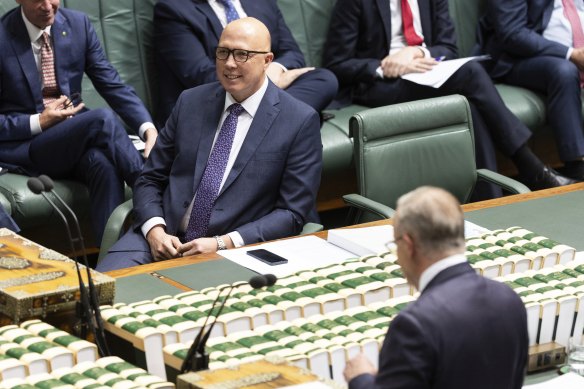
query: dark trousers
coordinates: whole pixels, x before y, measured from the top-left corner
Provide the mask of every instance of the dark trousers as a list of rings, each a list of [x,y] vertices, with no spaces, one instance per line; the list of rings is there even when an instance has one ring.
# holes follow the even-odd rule
[[[496,159],[494,149],[495,144],[507,157],[513,155],[531,136],[530,130],[516,117],[506,107],[489,76],[479,62],[471,61],[464,65],[445,83],[439,88],[435,88],[421,85],[399,78],[395,79],[379,80],[371,84],[360,86],[354,93],[354,101],[358,104],[374,107],[455,94],[459,94],[465,96],[469,102],[472,115],[474,131],[476,159],[477,168],[486,168],[497,172]],[[481,187],[481,198],[501,196],[501,191],[491,185]]]
[[[569,161],[578,159],[584,156],[584,136],[582,118],[582,106],[579,73],[575,64],[562,58],[545,56],[525,59],[516,62],[510,72],[505,75],[503,79],[505,83],[530,89],[545,95],[547,100],[546,107],[547,120],[553,130],[558,149],[559,155],[562,161]]]
[[[44,131],[30,140],[29,151],[29,164],[23,168],[57,179],[75,179],[83,182],[88,186],[91,203],[91,216],[96,242],[100,243],[108,219],[112,211],[124,201],[124,181],[132,188],[143,167],[143,158],[134,147],[122,125],[114,113],[108,109],[97,109],[83,112]]]
[[[0,228],[7,228],[13,231],[14,232],[19,232],[20,230],[18,226],[12,218],[0,204]]]
[[[338,86],[338,82],[335,75],[327,69],[321,68],[317,68],[298,77],[286,90],[286,92],[315,109],[319,113],[328,106],[337,94]]]

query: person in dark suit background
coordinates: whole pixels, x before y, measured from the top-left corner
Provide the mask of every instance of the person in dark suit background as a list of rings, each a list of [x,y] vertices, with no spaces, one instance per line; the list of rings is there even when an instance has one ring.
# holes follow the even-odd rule
[[[298,234],[306,222],[317,220],[315,205],[322,167],[322,149],[317,112],[274,85],[265,75],[274,56],[270,49],[270,33],[258,19],[248,17],[232,21],[224,30],[215,53],[218,82],[201,85],[182,93],[147,162],[134,190],[135,225],[110,249],[108,254],[97,266],[98,270],[105,271],[182,256],[215,251]],[[223,141],[230,132],[232,137],[231,143]]]
[[[546,167],[532,152],[526,144],[532,133],[505,106],[487,73],[479,63],[472,61],[463,66],[456,72],[439,88],[423,86],[400,78],[403,74],[428,71],[439,62],[434,58],[452,59],[457,57],[453,24],[448,13],[448,0],[408,0],[338,0],[333,11],[328,37],[323,56],[323,63],[337,75],[344,102],[352,102],[373,107],[457,93],[469,99],[474,126],[477,167],[496,170],[493,141],[506,156],[510,157],[519,170],[520,177],[532,190],[563,185],[575,182]],[[403,19],[402,8],[408,11],[409,18],[407,24]],[[493,197],[501,192],[491,191]],[[401,3],[408,4],[408,8],[402,7]]]
[[[580,0],[493,0],[487,2],[485,15],[481,18],[479,40],[482,51],[491,55],[492,59],[489,72],[493,79],[509,84],[524,87],[545,95],[547,100],[546,109],[547,119],[553,130],[560,158],[564,163],[564,167],[558,170],[564,175],[580,181],[584,180],[584,138],[581,94],[582,76],[578,73],[584,71],[584,35],[582,23],[584,12],[584,2]],[[568,18],[574,11],[575,19]]]
[[[362,354],[349,361],[344,373],[351,389],[404,388],[466,389],[521,388],[525,374],[528,352],[527,314],[523,303],[517,294],[505,284],[482,277],[468,264],[464,255],[465,247],[463,213],[457,200],[445,190],[432,187],[421,187],[399,198],[393,224],[398,261],[409,283],[421,291],[419,298],[399,313],[391,323],[380,353],[378,371]]]
[[[147,111],[133,90],[122,82],[117,72],[107,60],[94,30],[86,15],[76,11],[59,8],[60,0],[16,0],[20,6],[6,13],[0,21],[0,166],[10,170],[31,175],[46,174],[56,178],[68,178],[83,181],[88,185],[91,201],[91,217],[96,240],[99,244],[107,219],[115,207],[124,201],[124,180],[129,186],[133,185],[143,166],[143,159],[136,150],[116,115],[109,109],[87,110],[81,102],[81,85],[83,74],[87,74],[95,87],[108,103],[146,142],[146,155],[150,152],[158,133]]]
[[[338,84],[334,75],[326,69],[317,69],[306,66],[304,57],[284,20],[275,0],[159,0],[154,7],[154,36],[159,87],[159,123],[163,123],[168,117],[179,95],[183,90],[217,80],[215,69],[215,52],[221,32],[227,23],[238,17],[248,16],[257,18],[266,25],[271,35],[274,58],[266,72],[273,83],[320,112],[332,101],[337,92]]]

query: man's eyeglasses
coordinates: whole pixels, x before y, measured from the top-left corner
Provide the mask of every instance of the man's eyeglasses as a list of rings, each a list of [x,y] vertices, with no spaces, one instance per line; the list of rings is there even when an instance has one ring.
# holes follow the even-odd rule
[[[266,54],[270,52],[264,51],[255,51],[240,49],[231,49],[223,47],[217,47],[215,54],[216,58],[220,60],[227,60],[230,54],[232,54],[235,61],[242,63],[246,62],[250,56],[257,54]]]
[[[399,236],[385,243],[385,247],[387,248],[389,252],[394,253],[396,253],[397,249],[397,242],[402,239],[403,239],[403,236]]]

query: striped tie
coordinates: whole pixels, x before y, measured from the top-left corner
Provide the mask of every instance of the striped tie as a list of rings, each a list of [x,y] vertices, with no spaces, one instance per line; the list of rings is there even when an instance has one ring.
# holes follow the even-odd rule
[[[43,90],[42,88],[43,102],[44,106],[46,106],[57,99],[59,97],[60,93],[57,83],[54,66],[54,60],[53,51],[50,42],[50,38],[47,32],[43,32],[41,46],[41,71]]]

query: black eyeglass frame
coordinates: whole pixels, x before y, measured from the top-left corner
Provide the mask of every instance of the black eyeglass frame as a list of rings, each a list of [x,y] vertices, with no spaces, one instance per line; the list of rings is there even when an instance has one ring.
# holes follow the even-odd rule
[[[215,51],[215,58],[219,60],[226,61],[231,54],[235,62],[244,63],[248,61],[251,55],[260,54],[268,54],[270,51],[257,51],[241,49],[231,49],[224,47],[218,46]],[[223,59],[218,54],[218,50],[226,50],[227,54]],[[240,59],[237,58],[238,54],[235,52],[239,52],[239,55],[241,55]],[[245,54],[245,60],[240,60],[243,56]]]

